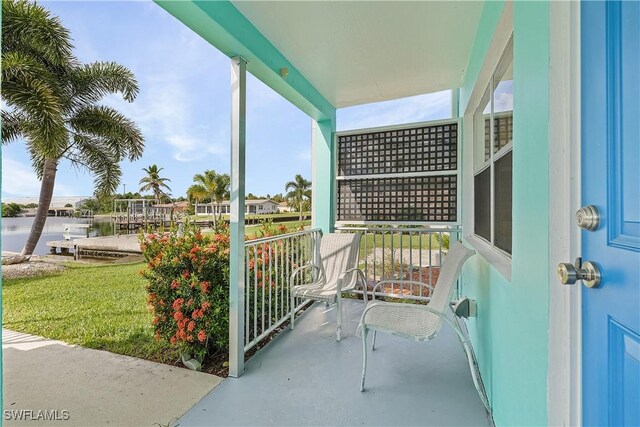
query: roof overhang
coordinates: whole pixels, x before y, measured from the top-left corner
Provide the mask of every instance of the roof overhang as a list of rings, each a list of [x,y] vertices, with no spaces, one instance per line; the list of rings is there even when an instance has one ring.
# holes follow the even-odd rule
[[[373,2],[275,1],[188,1],[156,0],[157,3],[224,53],[230,57],[239,55],[247,59],[249,71],[316,120],[333,119],[336,108],[387,100],[461,87],[483,7],[482,1]],[[286,76],[281,76],[281,69],[288,69]]]

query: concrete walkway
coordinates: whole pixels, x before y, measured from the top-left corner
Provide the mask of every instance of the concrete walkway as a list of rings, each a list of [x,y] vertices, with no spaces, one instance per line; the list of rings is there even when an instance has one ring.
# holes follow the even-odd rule
[[[155,423],[174,426],[177,419],[221,382],[221,378],[207,374],[107,352],[72,346],[60,342],[2,329],[3,360],[3,426],[47,425],[70,426],[150,426]],[[60,420],[43,421],[35,418],[47,415]],[[32,421],[18,421],[11,419],[21,415]]]

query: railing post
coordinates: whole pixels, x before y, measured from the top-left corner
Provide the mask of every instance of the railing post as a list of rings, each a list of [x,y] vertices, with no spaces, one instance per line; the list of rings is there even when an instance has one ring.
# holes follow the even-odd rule
[[[246,60],[241,57],[233,57],[231,61],[231,171],[230,206],[230,276],[229,299],[229,376],[238,378],[244,371],[244,315],[245,303],[244,299],[245,291],[245,251],[244,244],[245,222],[245,141],[246,97]]]

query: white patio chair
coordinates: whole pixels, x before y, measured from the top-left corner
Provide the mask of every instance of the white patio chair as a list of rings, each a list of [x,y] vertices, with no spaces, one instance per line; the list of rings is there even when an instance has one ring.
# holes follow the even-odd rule
[[[291,300],[290,327],[294,330],[295,310],[295,298],[297,297],[330,303],[337,303],[337,317],[336,340],[340,342],[342,319],[342,292],[352,291],[358,284],[358,280],[362,284],[364,292],[364,302],[367,303],[367,287],[364,273],[357,266],[361,233],[331,233],[321,236],[320,245],[316,245],[316,263],[310,263],[293,270],[290,279],[290,296]],[[301,272],[309,267],[315,270],[314,278],[310,283],[295,285],[296,276]]]
[[[357,332],[362,335],[363,345],[363,367],[360,391],[364,391],[367,362],[367,337],[369,331],[373,331],[372,351],[375,350],[375,334],[379,331],[411,339],[417,341],[424,341],[434,338],[441,328],[443,321],[450,325],[457,334],[466,354],[472,373],[474,383],[485,406],[489,409],[488,402],[476,370],[471,350],[466,337],[456,319],[451,304],[451,300],[455,284],[465,261],[476,253],[466,247],[459,241],[452,244],[440,273],[434,290],[431,285],[416,281],[386,280],[376,283],[372,293],[372,301],[368,303],[362,315]],[[408,283],[426,287],[431,290],[431,298],[427,305],[404,303],[383,302],[375,299],[376,290],[383,285],[391,283],[399,284]],[[454,316],[454,321],[448,318],[448,314]]]

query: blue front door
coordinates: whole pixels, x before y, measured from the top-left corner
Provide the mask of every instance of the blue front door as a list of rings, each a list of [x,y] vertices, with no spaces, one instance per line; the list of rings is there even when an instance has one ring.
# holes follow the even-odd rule
[[[581,204],[596,206],[602,218],[601,226],[595,231],[582,230],[582,258],[597,264],[601,270],[602,282],[598,288],[582,288],[582,375],[583,421],[584,425],[640,425],[640,102],[640,1],[591,2],[585,0],[581,5],[581,78],[582,138],[581,173],[582,179]]]

